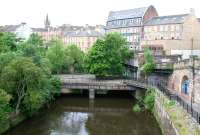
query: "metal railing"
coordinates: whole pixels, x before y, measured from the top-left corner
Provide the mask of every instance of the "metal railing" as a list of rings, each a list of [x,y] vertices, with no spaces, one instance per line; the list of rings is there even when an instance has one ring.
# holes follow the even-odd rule
[[[158,84],[153,86],[155,86],[165,95],[171,100],[176,101],[181,107],[182,105],[182,108],[186,110],[191,116],[192,117],[195,119],[198,124],[200,124],[200,112],[196,109],[193,107],[191,107],[190,103],[189,103],[183,99],[182,99],[180,95],[175,92],[175,90],[172,90],[166,87],[168,86],[164,84],[167,84],[165,83],[156,83]]]

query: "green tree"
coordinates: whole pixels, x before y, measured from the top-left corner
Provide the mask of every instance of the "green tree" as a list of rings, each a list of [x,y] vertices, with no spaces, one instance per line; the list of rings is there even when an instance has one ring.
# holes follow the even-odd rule
[[[145,48],[144,53],[144,57],[145,63],[141,66],[141,70],[142,72],[145,76],[146,79],[147,77],[147,76],[151,74],[155,68],[156,65],[155,64],[154,58],[152,52],[147,48]]]
[[[81,48],[79,48],[75,45],[69,45],[65,50],[65,58],[66,56],[64,67],[65,65],[65,69],[68,69],[68,72],[72,73],[77,72],[79,73],[84,71],[84,52],[79,49]]]
[[[2,32],[4,33],[0,33],[0,53],[9,51],[12,50],[10,51],[15,51],[17,47],[17,42],[16,35],[12,33],[6,32]]]
[[[65,52],[63,44],[60,40],[53,40],[50,42],[51,46],[48,50],[47,53],[47,57],[51,65],[51,68],[53,73],[57,73],[58,74],[62,72],[62,68],[65,62]]]
[[[31,116],[35,113],[41,108],[43,107],[46,102],[46,98],[45,94],[47,94],[43,91],[41,91],[37,89],[38,90],[35,90],[27,91],[27,94],[25,96],[22,105],[23,103],[23,112],[29,116]]]
[[[45,52],[42,52],[46,50],[41,50],[41,46],[36,45],[36,43],[29,43],[29,41],[26,42],[24,42],[20,44],[20,47],[18,47],[18,52],[21,56],[26,57],[28,57],[32,59],[34,63],[42,69],[45,74],[50,75],[51,69],[50,71],[50,66],[51,66],[49,61],[44,55]],[[36,40],[31,40],[31,42],[32,42]],[[37,42],[39,42],[38,40]],[[42,49],[44,49],[43,47]]]
[[[12,52],[6,52],[8,53],[4,53],[0,54],[0,76],[2,72],[2,71],[4,68],[5,67],[14,59],[18,56],[14,53]]]
[[[4,90],[0,89],[0,124],[1,124],[8,120],[9,114],[11,110],[9,103],[11,98],[11,96],[7,94]]]
[[[104,38],[100,39],[98,39],[89,52],[86,59],[86,66],[89,72],[90,73],[95,74],[98,76],[118,76],[123,74],[124,70],[124,62],[130,58],[133,57],[133,53],[130,51],[127,45],[127,41],[120,34],[116,33],[110,33],[112,34],[107,34]]]
[[[41,69],[34,64],[31,59],[22,57],[19,57],[10,62],[3,70],[0,80],[1,87],[4,89],[13,96],[14,99],[16,104],[15,105],[15,109],[16,113],[19,112],[19,109],[21,105],[21,103],[27,93],[27,91],[34,89],[40,89],[42,80],[44,77],[42,73]]]
[[[27,41],[28,43],[36,46],[43,47],[44,47],[44,42],[42,38],[42,37],[37,34],[33,33],[33,35],[32,33]]]

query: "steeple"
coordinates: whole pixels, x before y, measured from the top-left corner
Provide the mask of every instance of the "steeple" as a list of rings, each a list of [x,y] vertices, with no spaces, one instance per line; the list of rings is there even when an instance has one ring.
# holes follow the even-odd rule
[[[46,29],[50,28],[50,21],[47,13],[46,18],[44,22],[45,28]]]

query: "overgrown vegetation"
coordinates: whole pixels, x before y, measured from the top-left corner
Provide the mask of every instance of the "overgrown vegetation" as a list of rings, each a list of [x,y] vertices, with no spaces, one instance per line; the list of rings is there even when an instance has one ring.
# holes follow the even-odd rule
[[[145,93],[144,97],[142,97],[138,100],[137,105],[136,103],[133,107],[133,111],[135,112],[139,112],[143,110],[148,110],[152,112],[154,108],[155,98],[155,88],[151,87],[149,87]]]
[[[15,34],[9,33],[0,33],[0,124],[2,124],[8,120],[11,114],[15,113],[16,114],[22,113],[27,116],[30,116],[34,114],[42,107],[47,104],[52,100],[53,100],[55,96],[59,95],[61,87],[61,83],[59,79],[54,77],[52,74],[50,59],[47,56],[47,50],[43,41],[41,37],[36,34],[32,34],[27,41],[22,41],[16,38]]]
[[[147,48],[145,48],[144,51],[144,63],[141,67],[141,70],[144,75],[145,75],[145,79],[152,73],[155,68],[156,65],[155,64],[154,58],[152,52],[153,51],[151,51]]]
[[[194,122],[189,116],[188,112],[183,109],[180,105],[176,104],[176,102],[172,100],[169,100],[164,94],[159,91],[156,91],[156,94],[160,93],[158,94],[160,95],[156,97],[157,99],[164,108],[164,111],[166,111],[175,127],[178,131],[180,135],[200,135],[200,131],[199,126],[196,122],[196,125]],[[159,111],[158,113],[160,113]]]

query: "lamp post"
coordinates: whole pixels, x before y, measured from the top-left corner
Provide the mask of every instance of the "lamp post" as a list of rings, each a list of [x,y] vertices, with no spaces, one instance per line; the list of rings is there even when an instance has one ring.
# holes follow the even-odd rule
[[[192,50],[191,51],[192,55],[191,53],[192,61],[192,67],[191,65],[192,71],[192,83],[193,87],[192,85],[191,98],[191,112],[193,116],[193,108],[192,110],[193,106],[194,99],[194,95],[195,87],[194,89],[195,83],[195,62],[194,55],[193,51],[194,51],[193,43],[194,39],[192,37],[191,42]]]
[[[194,9],[193,10],[191,7],[190,12],[192,19],[192,26],[191,27],[192,31],[191,46],[191,50],[192,64],[192,83],[193,87],[192,85],[191,98],[191,112],[193,116],[193,108],[192,110],[194,101],[195,87],[194,89],[195,83],[195,66],[194,51],[194,33],[193,29],[194,19],[195,16]]]

